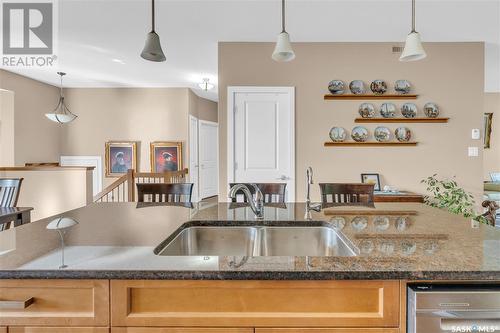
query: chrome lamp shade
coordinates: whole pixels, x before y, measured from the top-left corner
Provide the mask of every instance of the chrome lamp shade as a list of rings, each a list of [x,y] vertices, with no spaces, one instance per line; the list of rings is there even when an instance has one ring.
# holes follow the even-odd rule
[[[162,62],[166,60],[166,58],[161,47],[159,35],[153,30],[147,34],[145,45],[143,50],[141,54],[141,57],[147,60],[157,62]]]

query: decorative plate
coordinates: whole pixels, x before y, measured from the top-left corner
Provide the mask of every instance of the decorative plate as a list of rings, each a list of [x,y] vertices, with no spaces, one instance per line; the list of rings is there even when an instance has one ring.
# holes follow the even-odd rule
[[[376,80],[371,83],[370,88],[374,94],[380,95],[384,94],[387,90],[387,85],[385,81],[381,80]]]
[[[335,95],[339,95],[344,93],[345,89],[345,84],[343,81],[339,80],[332,80],[329,84],[328,88],[331,93]]]
[[[416,105],[412,103],[406,103],[402,105],[401,110],[402,115],[406,118],[415,118],[417,115],[418,109]]]
[[[411,255],[415,253],[417,248],[417,246],[415,242],[405,241],[403,241],[401,245],[402,254],[405,255]]]
[[[395,224],[398,231],[403,231],[409,228],[410,224],[410,221],[408,217],[400,216],[402,217],[397,217]]]
[[[359,247],[361,254],[369,254],[373,251],[375,247],[373,241],[369,240],[364,240],[360,242]]]
[[[395,134],[396,137],[398,141],[402,142],[406,142],[410,141],[411,137],[411,130],[406,127],[400,127],[396,129]]]
[[[379,142],[386,142],[390,140],[391,138],[391,131],[386,127],[380,126],[375,129],[374,134],[375,139]]]
[[[385,118],[393,118],[395,117],[397,108],[396,107],[393,103],[384,103],[381,105],[380,112],[381,116]]]
[[[343,142],[346,138],[346,132],[344,128],[340,127],[332,127],[329,133],[329,135],[332,141],[335,142]]]
[[[352,139],[357,142],[366,142],[368,139],[368,131],[365,127],[359,126],[357,126],[353,128],[351,134]]]
[[[373,104],[369,103],[364,103],[360,105],[359,110],[359,114],[364,118],[373,118],[375,115],[375,108]]]
[[[344,217],[338,216],[336,216],[332,218],[331,217],[330,222],[333,227],[338,229],[341,230],[345,227],[346,221]]]
[[[404,94],[408,94],[411,90],[411,85],[409,81],[405,80],[397,80],[395,83],[395,90],[397,93]]]
[[[365,94],[366,90],[364,82],[360,80],[354,80],[349,84],[349,88],[352,94],[358,95],[363,94]]]
[[[376,230],[379,231],[384,231],[388,229],[390,225],[390,221],[388,217],[382,216],[378,216],[374,218],[373,222]]]
[[[439,107],[434,103],[426,103],[424,106],[424,112],[427,117],[432,118],[437,118],[439,115]]]
[[[368,224],[368,221],[366,217],[361,216],[357,216],[351,221],[351,225],[355,230],[360,231],[366,228]]]
[[[383,254],[385,255],[389,255],[393,254],[395,249],[395,245],[393,241],[382,241],[377,247],[378,251]]]

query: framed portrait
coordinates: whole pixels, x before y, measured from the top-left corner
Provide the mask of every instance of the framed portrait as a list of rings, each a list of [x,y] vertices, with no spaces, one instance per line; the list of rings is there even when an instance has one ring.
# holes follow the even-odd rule
[[[105,143],[105,161],[106,177],[119,177],[127,173],[127,169],[137,169],[137,146],[136,142],[130,141],[110,141]]]
[[[361,174],[361,179],[362,183],[375,185],[374,188],[375,191],[380,191],[381,189],[380,179],[379,174],[375,174]]]
[[[489,149],[490,147],[490,141],[492,129],[492,121],[493,113],[484,113],[484,147],[485,149]]]
[[[171,171],[177,171],[182,170],[183,166],[182,153],[182,142],[152,142],[150,145],[151,172],[161,173]]]

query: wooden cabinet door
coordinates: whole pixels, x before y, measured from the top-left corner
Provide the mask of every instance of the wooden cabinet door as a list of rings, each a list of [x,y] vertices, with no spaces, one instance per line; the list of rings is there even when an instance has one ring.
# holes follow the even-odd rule
[[[80,327],[109,326],[109,281],[104,280],[0,280],[0,325],[9,326],[76,326]]]
[[[254,333],[254,328],[157,328],[135,327],[125,328],[112,328],[110,333]]]
[[[109,328],[83,327],[9,327],[9,333],[109,333]]]
[[[7,328],[5,327],[0,327],[0,333],[7,333]]]
[[[356,328],[294,328],[269,328],[259,329],[259,328],[255,330],[255,333],[400,333],[399,329],[367,328],[362,329]]]
[[[111,300],[112,326],[161,327],[340,327],[399,327],[400,296],[399,291],[399,281],[148,281],[123,281],[111,281]]]

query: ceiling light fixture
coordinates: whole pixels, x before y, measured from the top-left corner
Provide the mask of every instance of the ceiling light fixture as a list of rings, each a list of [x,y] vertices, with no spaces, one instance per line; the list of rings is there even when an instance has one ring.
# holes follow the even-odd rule
[[[63,72],[56,72],[60,77],[60,94],[59,101],[57,106],[52,113],[46,113],[45,116],[52,121],[62,124],[70,123],[77,118],[77,115],[73,114],[67,107],[64,100],[63,89],[63,82],[62,84],[63,76],[67,74]]]
[[[295,54],[292,48],[289,35],[286,31],[285,26],[285,0],[282,0],[282,32],[278,36],[277,42],[274,51],[272,55],[272,59],[279,62],[285,62],[293,60],[295,58]]]
[[[157,62],[162,62],[166,60],[166,58],[162,50],[159,35],[155,31],[155,2],[156,1],[152,0],[152,29],[147,35],[147,36],[144,48],[141,54],[141,57],[147,60]]]
[[[216,86],[215,85],[209,82],[209,78],[204,78],[202,83],[199,83],[198,85],[202,90],[207,91],[212,89]]]
[[[415,4],[416,0],[412,0],[412,29],[409,35],[407,36],[405,46],[399,60],[405,62],[413,61],[417,61],[426,58],[427,55],[422,45],[420,34],[416,31],[415,26],[415,9],[416,5]]]

